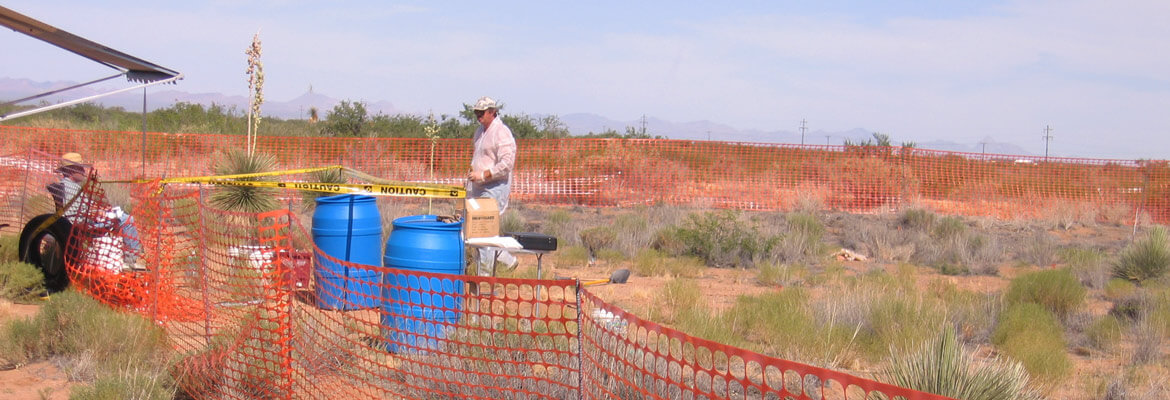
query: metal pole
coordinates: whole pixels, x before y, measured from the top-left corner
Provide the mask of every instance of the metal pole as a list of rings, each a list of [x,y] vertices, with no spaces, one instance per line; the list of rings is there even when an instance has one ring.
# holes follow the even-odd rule
[[[147,92],[145,87],[143,87],[142,127],[142,139],[141,170],[141,178],[146,178],[145,168],[146,164],[146,137],[147,115]]]

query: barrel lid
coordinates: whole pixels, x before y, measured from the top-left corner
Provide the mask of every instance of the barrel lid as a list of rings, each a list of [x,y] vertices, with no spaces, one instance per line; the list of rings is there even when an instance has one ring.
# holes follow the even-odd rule
[[[342,194],[340,195],[326,196],[317,198],[316,201],[318,204],[323,203],[348,203],[352,201],[355,202],[370,202],[375,201],[374,196],[349,194]]]
[[[414,215],[394,219],[393,224],[394,228],[425,229],[448,230],[462,230],[462,221],[448,222],[439,222],[437,215]]]

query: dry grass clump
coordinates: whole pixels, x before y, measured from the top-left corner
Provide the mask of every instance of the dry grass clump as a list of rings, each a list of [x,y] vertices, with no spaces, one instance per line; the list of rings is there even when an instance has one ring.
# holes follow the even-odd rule
[[[1025,243],[1023,248],[1020,252],[1019,259],[1032,265],[1041,266],[1047,266],[1054,265],[1058,259],[1057,248],[1053,235],[1043,230],[1037,230]]]
[[[661,276],[684,277],[693,277],[699,275],[705,266],[701,260],[689,257],[669,257],[660,251],[653,249],[644,249],[636,254],[633,260],[632,272],[639,276]]]
[[[73,398],[117,398],[172,399],[176,392],[175,385],[168,372],[169,364],[167,356],[169,350],[163,330],[140,316],[117,312],[86,295],[69,289],[51,297],[34,317],[12,321],[4,325],[0,345],[0,357],[21,364],[43,360],[52,360],[73,379],[91,385],[75,389]]]
[[[1067,265],[1084,285],[1090,288],[1097,289],[1102,289],[1111,276],[1111,272],[1104,255],[1099,249],[1077,247],[1065,247],[1057,250],[1057,255],[1060,260]]]

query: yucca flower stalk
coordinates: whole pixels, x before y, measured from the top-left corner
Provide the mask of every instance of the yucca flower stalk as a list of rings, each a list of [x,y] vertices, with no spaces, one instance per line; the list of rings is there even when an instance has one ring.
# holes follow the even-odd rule
[[[435,167],[435,158],[434,154],[436,145],[440,135],[439,136],[440,129],[432,111],[428,115],[427,124],[424,128],[425,135],[430,141],[430,163],[429,168],[430,182],[435,184],[435,175],[434,171]],[[428,214],[433,214],[432,207],[433,199],[428,198]]]
[[[262,48],[258,30],[254,36],[251,45],[245,52],[248,57],[248,67],[246,71],[248,78],[249,91],[251,95],[248,118],[248,129],[246,141],[246,147],[249,155],[254,154],[258,131],[258,127],[261,118],[260,113],[260,107],[264,100],[262,88],[264,81],[263,65],[261,60]]]

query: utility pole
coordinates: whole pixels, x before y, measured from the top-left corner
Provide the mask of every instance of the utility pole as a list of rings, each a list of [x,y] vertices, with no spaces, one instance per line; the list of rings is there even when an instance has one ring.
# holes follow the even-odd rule
[[[645,114],[643,114],[641,120],[641,133],[642,135],[646,135],[647,130],[646,126],[647,124],[647,120]]]
[[[807,128],[806,126],[807,120],[802,118],[800,129],[801,133],[801,145],[803,146],[805,143],[805,133]]]
[[[830,137],[832,136],[827,134],[825,135],[826,139],[826,145],[830,145]]]
[[[986,160],[986,145],[989,143],[985,140],[980,142],[979,142],[982,146],[981,154],[983,159]]]
[[[711,131],[709,130],[706,131],[707,135],[707,140],[710,141],[711,141]]]
[[[1046,134],[1042,137],[1045,141],[1045,161],[1047,162],[1049,154],[1049,143],[1053,136],[1051,135],[1052,129],[1049,125],[1046,125],[1044,132]]]

